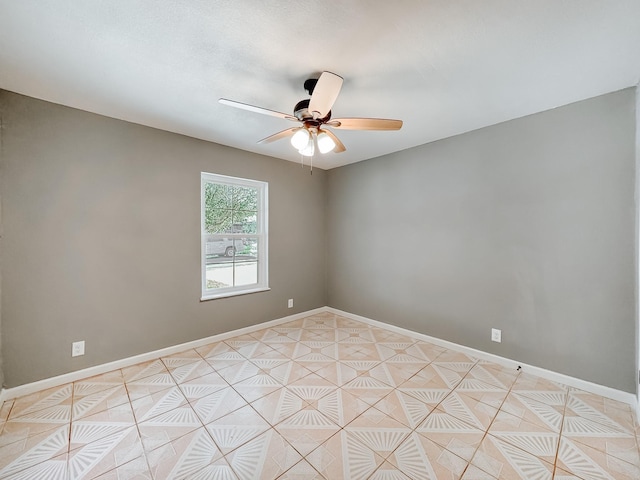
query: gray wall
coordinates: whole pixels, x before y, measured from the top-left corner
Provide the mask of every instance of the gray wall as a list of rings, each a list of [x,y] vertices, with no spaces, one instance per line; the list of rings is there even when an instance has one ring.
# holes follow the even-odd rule
[[[635,313],[634,88],[621,91],[390,155],[328,171],[327,203],[328,235],[328,299],[332,307],[629,392],[636,392]],[[490,328],[502,328],[503,343],[490,342]]]
[[[44,102],[4,91],[0,93],[0,114],[2,118],[2,284],[2,348],[6,386],[10,387],[262,322],[325,305],[325,172],[316,168],[312,175],[299,165]],[[250,178],[269,182],[270,220],[270,291],[200,303],[200,171]],[[71,341],[86,340],[86,356],[70,358]],[[287,298],[295,298],[295,309],[286,309]]]

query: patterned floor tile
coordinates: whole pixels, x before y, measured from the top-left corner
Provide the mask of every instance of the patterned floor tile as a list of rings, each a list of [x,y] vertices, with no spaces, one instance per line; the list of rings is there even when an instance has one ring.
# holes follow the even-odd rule
[[[67,384],[62,386],[48,389],[15,399],[8,420],[22,416],[30,415],[42,410],[54,407],[65,407],[70,410],[70,406],[72,402],[73,388],[73,384]]]
[[[479,362],[471,369],[466,377],[479,380],[485,383],[499,387],[508,390],[515,382],[519,374],[515,369],[503,367],[496,364],[479,363]]]
[[[354,438],[373,451],[381,457],[386,459],[410,433],[411,429],[374,407],[371,407],[344,428],[348,435]]]
[[[207,430],[222,453],[226,454],[270,429],[271,427],[249,404],[206,425]]]
[[[2,433],[0,437],[0,448],[16,442],[22,442],[27,438],[66,426],[70,426],[71,416],[71,405],[56,405],[54,406],[28,413],[24,413],[22,416],[14,417],[10,416],[10,418],[4,425]]]
[[[251,403],[251,406],[271,425],[275,425],[302,409],[307,403],[287,388],[280,389]]]
[[[496,416],[498,410],[491,406],[483,403],[471,397],[454,391],[441,402],[436,409],[449,414],[467,423],[472,426],[481,430],[486,431],[489,427]]]
[[[238,478],[231,468],[226,459],[222,458],[216,460],[202,469],[186,477],[190,480],[239,480]]]
[[[502,441],[490,435],[487,435],[478,449],[471,462],[474,466],[498,479],[522,479],[551,480],[553,475],[553,464],[550,464],[528,453],[523,450],[508,443]]]
[[[139,379],[128,382],[125,384],[131,401],[174,387],[177,385],[171,375],[168,372],[155,374]]]
[[[455,392],[458,393],[463,394],[495,408],[500,408],[509,392],[508,390],[492,385],[486,383],[476,379],[469,378],[465,378],[456,387]]]
[[[336,331],[328,329],[304,329],[301,334],[300,341],[305,342],[311,341],[312,342],[336,342]]]
[[[568,390],[566,386],[529,374],[521,373],[512,387],[512,391],[549,405],[560,406],[565,405],[567,397]]]
[[[444,350],[432,363],[432,365],[446,368],[464,375],[474,367],[478,360],[475,358],[460,352],[449,350]]]
[[[595,449],[624,461],[640,466],[640,455],[636,437],[634,432],[626,431],[617,423],[608,424],[596,422],[580,416],[572,414],[573,410],[568,406],[564,421],[562,432],[563,437]]]
[[[147,453],[160,447],[202,427],[202,423],[193,410],[187,405],[169,411],[145,421],[138,423],[138,428],[144,449]]]
[[[279,360],[269,360],[260,358],[262,359],[252,360],[261,370],[263,372],[269,375],[277,381],[281,385],[286,385],[296,381],[312,373],[311,371],[300,364],[291,360],[282,362]]]
[[[460,381],[463,378],[457,373],[440,367],[436,367],[429,365],[398,387],[399,391],[414,397],[431,406],[435,407],[445,398]]]
[[[289,359],[293,358],[294,351],[297,345],[297,342],[286,343],[278,342],[264,342],[274,350]]]
[[[343,427],[352,421],[371,406],[369,404],[357,397],[341,389],[336,389],[316,400],[309,400],[309,404],[320,411],[334,423],[339,426]]]
[[[399,468],[387,461],[384,461],[378,468],[369,478],[369,480],[413,480],[403,473]]]
[[[332,330],[337,328],[336,318],[332,317],[313,315],[314,316],[307,317],[303,319],[301,324],[301,328],[306,329],[327,329]],[[292,324],[288,324],[286,325],[295,326]]]
[[[302,331],[298,328],[294,328],[276,327],[274,328],[270,328],[265,330],[262,336],[259,340],[269,344],[272,343],[284,343],[299,342]]]
[[[3,402],[2,406],[0,408],[0,422],[4,422],[7,421],[14,404],[14,400],[12,399],[13,400],[8,400]]]
[[[226,388],[219,390],[212,394],[198,399],[189,403],[202,422],[205,425],[234,411],[249,404],[231,387]]]
[[[121,466],[143,455],[142,445],[136,427],[130,427],[94,442],[88,443],[79,448],[70,451],[68,460],[70,479],[91,479]]]
[[[561,438],[557,461],[557,466],[563,470],[575,475],[582,479],[595,480],[630,480],[640,478],[640,470],[637,465],[633,465],[617,458],[566,438]]]
[[[499,412],[488,431],[490,435],[525,451],[551,464],[555,462],[558,449],[559,434],[538,425],[524,421],[520,418],[502,411]]]
[[[384,459],[345,431],[341,430],[304,458],[325,478],[330,479],[339,479],[362,480],[369,478],[373,472],[381,466]]]
[[[369,375],[393,387],[398,387],[411,378],[423,368],[423,365],[406,362],[393,362],[394,359],[398,359],[400,355],[397,355],[386,361],[381,363],[369,371]]]
[[[432,389],[442,389],[440,388],[453,389],[461,382],[463,376],[453,370],[441,367],[433,363],[420,370],[402,386],[406,388],[416,387]]]
[[[148,453],[147,458],[152,475],[155,480],[191,479],[196,477],[197,473],[210,466],[219,466],[213,470],[221,470],[222,475],[208,477],[212,478],[235,478],[228,472],[224,475],[225,471],[229,468],[226,462],[218,463],[224,458],[205,429],[201,427],[158,448]]]
[[[375,347],[375,344],[363,344],[337,343],[337,359],[343,362],[350,361],[375,361],[380,362],[383,360],[380,354]]]
[[[366,323],[358,321],[353,319],[335,315],[337,316],[332,317],[335,319],[336,328],[371,328]]]
[[[424,365],[413,361],[413,357],[406,355],[397,355],[382,363],[379,367],[383,367],[386,373],[394,386],[399,386],[411,378],[424,368]]]
[[[141,456],[124,464],[97,477],[95,477],[95,480],[121,480],[125,479],[132,480],[153,480],[148,465],[147,460],[145,456]]]
[[[375,367],[381,363],[379,360],[343,360],[338,363],[347,367],[344,373],[345,376],[354,376],[345,382],[346,383],[351,380],[355,379],[355,377],[360,376],[365,374]]]
[[[467,466],[468,462],[421,435],[412,432],[390,456],[387,460],[401,471],[413,479],[436,480],[458,480]]]
[[[125,382],[131,382],[143,379],[150,376],[160,374],[169,374],[163,362],[159,359],[150,361],[145,362],[122,369],[122,374]]]
[[[407,353],[415,357],[428,363],[433,362],[441,354],[446,351],[446,349],[437,345],[427,342],[421,341],[417,341],[414,345],[406,349]]]
[[[110,388],[85,395],[78,394],[74,393],[72,412],[72,418],[75,420],[124,404],[128,404],[130,400],[124,384]],[[84,391],[84,389],[78,389],[78,391]],[[88,389],[88,391],[93,391],[93,389]]]
[[[387,360],[395,356],[400,354],[404,355],[408,354],[407,350],[413,346],[415,342],[381,342],[374,344],[379,354],[381,360]],[[422,362],[423,366],[424,368],[424,362]],[[414,357],[414,361],[416,360]]]
[[[293,360],[310,361],[310,360],[317,361],[336,360],[338,357],[338,347],[335,342],[321,341],[299,341],[293,355]]]
[[[389,394],[373,406],[395,420],[407,426],[412,429],[420,425],[433,409],[432,405],[427,404],[416,398],[398,390],[394,390]]]
[[[202,360],[202,356],[194,349],[190,349],[178,353],[161,357],[161,359],[167,368],[168,369],[174,368],[196,362]]]
[[[180,390],[189,401],[194,401],[198,399],[214,393],[230,386],[219,374],[214,372],[183,383],[179,385]]]
[[[80,381],[74,382],[73,386],[74,392],[74,402],[76,397],[83,397],[120,386],[124,386],[124,378],[120,369],[103,374],[94,376]]]
[[[333,383],[314,373],[312,373],[292,383],[288,384],[286,388],[307,402],[316,401],[325,396],[337,390],[338,387]]]
[[[178,387],[173,387],[132,401],[131,404],[137,422],[143,422],[168,411],[186,404],[187,400]]]
[[[325,480],[325,477],[319,474],[315,469],[310,463],[303,459],[282,475],[283,476],[278,477],[278,480]]]
[[[568,405],[573,405],[580,404],[604,415],[610,419],[620,424],[623,428],[633,431],[637,423],[631,406],[627,404],[611,399],[573,388],[569,388],[569,394]]]
[[[250,361],[245,359],[244,361],[235,364],[229,367],[217,370],[217,373],[227,382],[232,385],[247,379],[259,373],[260,369],[255,364]]]
[[[340,430],[340,427],[317,409],[309,405],[307,405],[300,410],[275,426],[276,431],[281,435],[304,457],[323,443]]]
[[[400,378],[396,380],[390,371],[389,366],[385,363],[380,363],[360,376],[364,377],[368,377],[379,381],[389,386],[394,388],[405,382],[408,378]]]
[[[370,329],[366,327],[362,328],[352,327],[345,327],[341,328],[338,328],[335,332],[337,343],[356,344],[370,344],[375,342]]]
[[[277,478],[303,459],[301,455],[280,435],[275,430],[270,429],[232,452],[225,457],[238,477],[244,480],[269,480]]]
[[[67,453],[69,448],[69,438],[70,426],[67,425],[36,435],[23,438],[21,441],[10,443],[0,448],[0,478],[5,478],[15,474],[46,461]]]
[[[495,477],[482,470],[475,466],[470,464],[465,471],[460,480],[500,480]]]
[[[630,405],[566,386],[430,343],[327,312],[322,313],[110,372],[5,402],[0,409],[0,478],[29,480],[112,479],[177,479],[204,480],[368,478],[374,480],[448,478],[471,480],[542,479],[640,479],[640,426]]]
[[[219,342],[195,349],[216,371],[229,367],[246,360],[247,359],[230,346],[223,342]]]
[[[633,433],[635,428],[635,421],[629,407],[625,409],[620,409],[613,407],[607,408],[607,403],[603,402],[597,402],[590,397],[595,395],[582,395],[570,393],[566,405],[565,416],[571,418],[577,417],[604,425],[612,429],[628,433]]]
[[[556,466],[554,472],[554,480],[582,480],[581,478]]]
[[[314,372],[321,377],[337,386],[341,386],[356,378],[359,374],[357,370],[347,364],[340,362],[332,362]]]
[[[268,374],[261,368],[257,374],[247,379],[234,384],[233,387],[247,402],[251,402],[282,388],[282,384]]]
[[[376,327],[372,327],[371,332],[375,342],[386,343],[416,343],[416,340],[413,338],[405,335],[381,328]]]
[[[225,341],[227,343],[246,359],[252,359],[253,357],[273,351],[272,347],[255,339],[251,340],[240,340],[230,339]]]
[[[421,435],[435,442],[458,456],[468,461],[472,458],[485,436],[485,431],[480,429],[449,414],[435,409],[415,431]]]
[[[179,358],[177,361],[171,362],[169,360],[165,360],[168,369],[171,375],[177,384],[181,384],[215,372],[212,366],[206,361],[202,359],[186,364],[178,364],[182,362]]]
[[[559,432],[562,425],[564,406],[560,406],[550,405],[536,401],[531,398],[512,392],[507,397],[501,407],[501,410],[518,417],[528,422],[536,424],[553,431]]]
[[[195,351],[203,358],[208,358],[213,357],[227,353],[235,353],[235,349],[234,349],[223,341],[208,344],[201,347],[196,348]]]
[[[127,403],[92,415],[86,416],[78,420],[74,420],[71,425],[70,446],[70,450],[76,449],[128,428],[135,424],[134,418],[131,406]]]
[[[345,391],[365,402],[370,405],[373,405],[388,395],[393,391],[393,387],[369,376],[368,372],[347,383],[341,388]]]
[[[68,456],[66,453],[61,455],[37,464],[31,467],[9,475],[0,477],[4,480],[66,480],[69,478],[68,467]]]

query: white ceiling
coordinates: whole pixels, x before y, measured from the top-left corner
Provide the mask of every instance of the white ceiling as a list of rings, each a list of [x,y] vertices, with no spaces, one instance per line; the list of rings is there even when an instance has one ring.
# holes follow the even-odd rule
[[[208,0],[0,0],[0,88],[69,106],[299,163],[300,157],[287,140],[259,146],[255,141],[294,125],[287,121],[227,107],[216,102],[220,96],[290,114],[297,101],[308,97],[301,84],[326,69],[344,77],[343,89],[333,108],[333,117],[375,117],[404,119],[404,127],[398,132],[336,131],[348,151],[314,157],[314,166],[329,168],[360,161],[634,85],[640,80],[640,0],[547,0],[529,1],[495,0],[292,1]]]

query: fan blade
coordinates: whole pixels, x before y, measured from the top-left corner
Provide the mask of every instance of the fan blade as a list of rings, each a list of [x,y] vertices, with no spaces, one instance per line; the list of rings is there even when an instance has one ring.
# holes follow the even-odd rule
[[[333,73],[324,71],[321,75],[316,84],[307,109],[313,114],[317,112],[317,118],[322,118],[326,116],[331,109],[341,89],[343,78]]]
[[[298,121],[298,119],[294,116],[279,112],[247,104],[227,99],[219,98],[219,103],[229,106],[253,112],[277,117],[287,119],[287,120]]]
[[[334,142],[336,146],[333,150],[334,153],[340,153],[346,151],[346,147],[344,145],[338,138],[334,133],[327,129],[320,130],[325,133],[330,137],[331,137]]]
[[[402,120],[370,118],[341,118],[337,119],[334,119],[324,124],[334,128],[354,130],[399,130],[403,124]]]
[[[290,128],[264,138],[258,141],[257,143],[270,143],[293,135],[299,128],[297,127],[295,128]]]

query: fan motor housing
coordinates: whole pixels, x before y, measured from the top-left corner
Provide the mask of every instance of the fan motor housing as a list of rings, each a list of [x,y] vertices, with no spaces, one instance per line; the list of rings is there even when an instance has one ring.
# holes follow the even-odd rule
[[[314,118],[312,113],[308,109],[310,99],[305,99],[297,103],[294,108],[294,116],[306,124],[310,124],[314,126],[318,126],[323,123],[327,122],[331,117],[331,111],[329,111],[325,117],[321,118]]]

